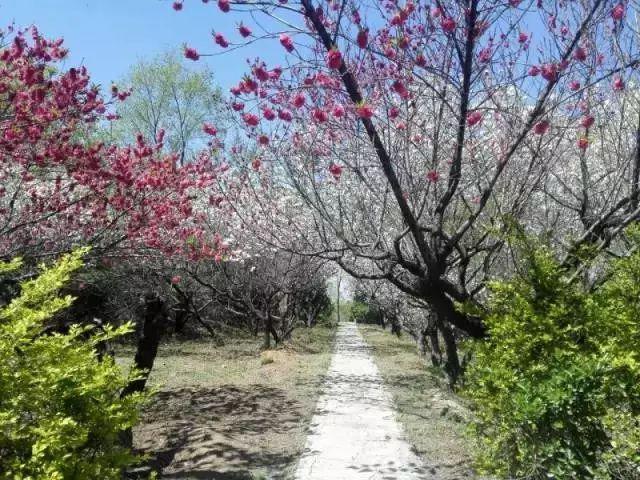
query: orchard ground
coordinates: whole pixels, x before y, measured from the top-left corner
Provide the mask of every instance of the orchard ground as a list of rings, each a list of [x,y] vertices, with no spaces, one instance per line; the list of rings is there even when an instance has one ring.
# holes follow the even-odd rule
[[[429,360],[418,356],[415,342],[405,332],[399,337],[379,327],[370,325],[359,325],[359,330],[370,347],[375,361],[387,389],[392,395],[397,417],[405,432],[407,439],[432,473],[439,479],[448,480],[467,478],[473,478],[470,451],[464,432],[470,414],[461,399],[447,388],[447,381],[442,371],[429,366]]]
[[[134,446],[147,453],[151,467],[162,472],[161,478],[248,479],[284,480],[292,477],[305,444],[310,421],[323,385],[323,380],[332,356],[335,328],[318,326],[312,329],[296,329],[291,342],[274,350],[262,351],[259,337],[228,338],[221,346],[212,341],[171,341],[162,345],[149,383],[157,392],[153,403],[134,432]],[[445,391],[445,384],[417,353],[411,338],[399,338],[377,327],[360,326],[397,409],[397,415],[415,452],[443,479],[462,478],[470,476],[469,459],[462,435],[466,413],[456,398]],[[118,349],[118,361],[126,367],[133,354],[131,346]]]

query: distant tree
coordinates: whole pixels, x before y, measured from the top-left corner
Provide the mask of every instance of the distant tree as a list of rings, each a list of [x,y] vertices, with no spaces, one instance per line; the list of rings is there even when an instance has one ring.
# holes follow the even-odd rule
[[[180,166],[193,158],[198,151],[202,150],[213,137],[202,129],[204,124],[216,125],[218,129],[224,124],[223,118],[226,108],[221,102],[222,97],[220,89],[215,85],[212,72],[205,68],[193,69],[187,68],[181,56],[175,52],[168,52],[149,60],[142,60],[132,67],[127,75],[120,83],[130,89],[131,94],[127,101],[117,107],[117,121],[111,122],[108,135],[112,141],[126,142],[140,132],[146,139],[155,139],[161,130],[165,131],[164,143],[168,151],[178,153]]]

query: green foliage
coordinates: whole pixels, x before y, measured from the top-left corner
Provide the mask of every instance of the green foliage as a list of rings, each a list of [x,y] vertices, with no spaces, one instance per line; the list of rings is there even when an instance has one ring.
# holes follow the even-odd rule
[[[127,144],[133,141],[140,132],[148,141],[153,142],[162,128],[166,131],[164,142],[168,152],[179,153],[181,162],[187,162],[201,149],[205,148],[211,137],[202,131],[203,123],[208,122],[216,126],[220,131],[221,139],[224,135],[224,111],[221,91],[215,84],[213,74],[200,64],[186,63],[180,52],[169,52],[148,60],[141,60],[131,68],[128,74],[120,83],[121,88],[131,88],[131,97],[117,106],[118,120],[110,123],[108,130],[103,131],[102,135],[106,140]]]
[[[369,309],[370,311],[369,305],[361,301],[354,300],[351,306],[350,315],[351,313],[351,319],[357,323],[370,323],[365,320],[369,314]]]
[[[123,468],[136,460],[129,450],[120,446],[119,434],[136,423],[140,406],[146,397],[137,394],[120,400],[119,393],[128,380],[110,357],[99,360],[95,352],[97,343],[110,340],[131,331],[130,324],[120,328],[108,328],[102,333],[90,332],[88,328],[78,326],[71,328],[68,334],[44,335],[42,331],[43,323],[72,303],[73,297],[58,297],[58,292],[69,280],[72,273],[81,267],[84,249],[65,256],[52,267],[42,269],[39,277],[21,284],[21,295],[0,311],[0,479],[24,480],[89,479],[119,479]],[[9,264],[0,262],[0,273],[6,273],[19,267],[19,260]]]
[[[473,345],[475,359],[468,371],[466,392],[473,402],[477,417],[472,429],[478,441],[477,457],[480,470],[503,477],[532,479],[553,478],[609,479],[636,478],[640,475],[640,337],[640,253],[611,264],[605,283],[595,291],[587,290],[577,282],[570,282],[566,273],[546,248],[533,248],[527,254],[525,271],[513,281],[493,283],[489,314],[485,319],[490,337]]]
[[[351,306],[350,315],[351,319],[357,323],[374,324],[381,324],[382,320],[380,310],[373,304],[369,303],[369,299],[365,292],[357,289],[354,294],[354,298]]]

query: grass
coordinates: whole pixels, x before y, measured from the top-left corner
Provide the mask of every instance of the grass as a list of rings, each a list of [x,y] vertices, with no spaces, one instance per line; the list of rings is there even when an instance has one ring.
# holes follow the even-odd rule
[[[428,365],[428,361],[418,355],[415,342],[405,335],[400,338],[376,326],[359,325],[359,329],[367,342],[371,346],[375,361],[388,389],[392,394],[399,420],[405,431],[407,438],[415,450],[442,480],[473,477],[471,466],[470,449],[464,434],[468,412],[459,398],[445,388],[446,382],[441,373]]]
[[[134,429],[134,446],[150,453],[152,466],[162,471],[162,477],[175,479],[198,478],[227,480],[270,479],[277,480],[290,478],[305,441],[308,427],[331,355],[332,340],[335,330],[324,326],[317,326],[312,329],[298,328],[289,343],[273,350],[261,351],[261,338],[246,337],[229,340],[222,347],[206,341],[169,342],[161,346],[150,380],[150,386],[158,389],[154,402],[145,412],[142,423]],[[121,347],[117,353],[118,362],[125,368],[130,364],[134,352],[131,347]]]

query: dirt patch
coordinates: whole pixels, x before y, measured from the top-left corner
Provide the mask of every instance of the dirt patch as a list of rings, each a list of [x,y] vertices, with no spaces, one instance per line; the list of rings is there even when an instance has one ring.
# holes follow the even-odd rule
[[[224,347],[216,347],[205,342],[170,343],[163,346],[158,359],[158,368],[152,373],[151,384],[160,389],[144,415],[142,424],[134,429],[134,446],[149,454],[151,466],[162,472],[161,478],[184,479],[222,479],[227,480],[267,478],[277,480],[290,478],[305,441],[308,426],[331,355],[332,329],[318,328],[296,332],[290,346],[260,353],[260,343],[251,339],[228,342]],[[120,362],[125,365],[129,362],[124,359]]]

